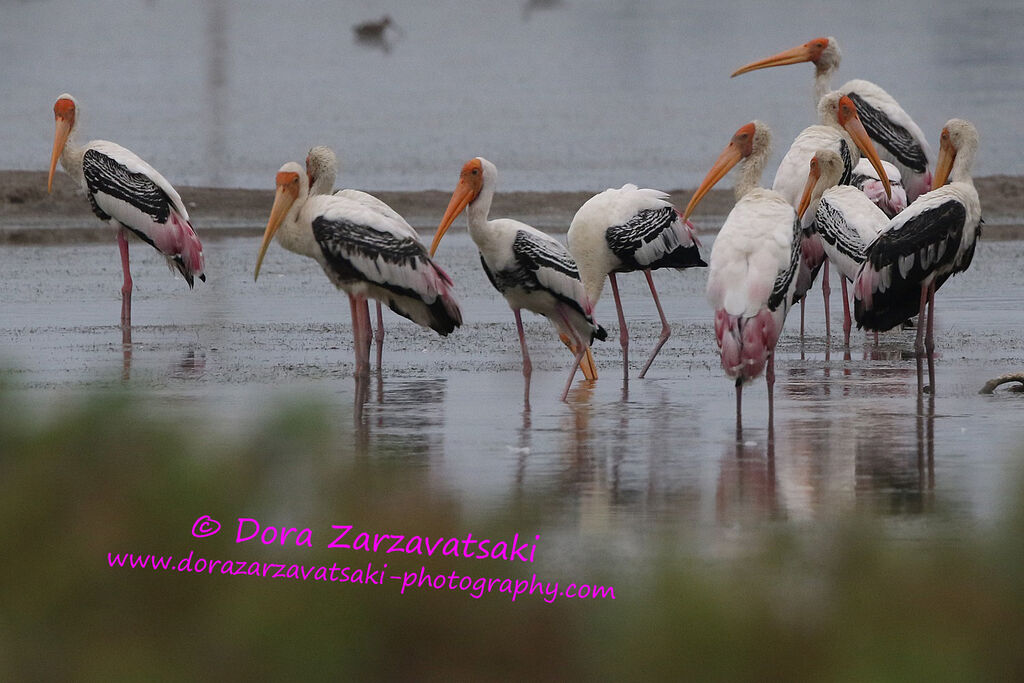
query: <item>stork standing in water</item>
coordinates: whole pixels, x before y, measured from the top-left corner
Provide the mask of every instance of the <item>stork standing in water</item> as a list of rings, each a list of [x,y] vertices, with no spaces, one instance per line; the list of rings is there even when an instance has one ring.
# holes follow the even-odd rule
[[[842,158],[835,151],[824,149],[818,151],[810,161],[807,183],[798,208],[798,214],[802,220],[808,212],[812,217],[811,232],[819,237],[827,260],[836,266],[841,278],[844,312],[844,343],[847,347],[852,326],[847,281],[852,282],[865,258],[865,250],[890,220],[864,192],[854,187],[838,184],[845,170]],[[825,298],[826,321],[829,320],[829,298]]]
[[[581,282],[577,266],[569,252],[559,241],[528,225],[511,219],[489,220],[488,216],[496,187],[497,170],[494,164],[477,156],[463,166],[459,181],[433,239],[429,253],[434,254],[443,236],[460,213],[466,209],[470,235],[479,250],[483,268],[492,285],[503,295],[514,313],[523,357],[523,373],[525,380],[525,395],[528,401],[532,365],[527,347],[520,311],[525,309],[548,318],[573,351],[574,358],[561,400],[566,399],[578,366],[588,379],[596,379],[597,374],[589,348],[593,339],[605,340],[607,333],[592,317],[592,306]]]
[[[276,195],[255,266],[254,279],[258,277],[267,248],[275,235],[285,249],[315,259],[333,283],[348,294],[351,304],[357,376],[368,375],[371,328],[365,298],[377,299],[402,316],[445,336],[461,325],[461,311],[451,291],[452,282],[445,272],[432,262],[422,244],[385,216],[345,197],[310,194],[307,175],[299,164],[290,161],[282,166],[276,176]]]
[[[743,161],[741,175],[735,186],[736,203],[719,232],[712,249],[707,289],[708,300],[715,310],[715,332],[726,376],[735,378],[738,429],[742,423],[742,385],[764,372],[768,389],[769,425],[773,425],[774,350],[795,296],[800,255],[801,230],[796,211],[787,199],[778,193],[758,186],[762,171],[771,150],[771,133],[765,124],[755,120],[739,129],[711,168],[684,211],[683,220],[687,219],[707,192],[739,162]]]
[[[332,149],[326,146],[315,146],[309,150],[306,159],[306,170],[310,188],[310,195],[331,195],[338,168],[337,157]],[[350,189],[342,189],[334,192],[334,196],[342,197],[358,203],[369,210],[378,212],[388,220],[392,228],[407,235],[419,242],[419,235],[408,223],[405,219],[384,202],[366,192]],[[382,354],[384,334],[382,307],[380,300],[376,300],[376,317],[377,325],[373,334],[376,350],[376,363],[378,370],[382,367]]]
[[[652,189],[641,189],[628,183],[619,189],[608,189],[589,199],[575,214],[567,233],[568,247],[576,262],[588,297],[592,305],[596,304],[602,292],[605,279],[609,277],[618,316],[624,378],[628,377],[628,331],[619,294],[616,274],[640,270],[644,272],[662,324],[660,337],[639,375],[643,378],[671,332],[655,288],[651,271],[660,268],[674,268],[707,267],[699,253],[699,243],[690,223],[682,221],[675,207],[667,201],[668,194]]]
[[[881,177],[884,190],[887,196],[891,195],[890,185],[876,151],[861,122],[855,105],[849,97],[833,91],[822,97],[819,103],[819,115],[821,123],[804,129],[793,142],[777,170],[772,189],[782,195],[793,207],[797,207],[806,182],[809,161],[819,149],[830,149],[839,154],[844,163],[844,172],[840,184],[848,184],[862,152]],[[822,284],[823,297],[827,305],[830,292],[828,264],[819,238],[809,231],[810,216],[803,221],[804,237],[801,243],[801,266],[796,298],[801,301],[801,340],[804,332],[804,297],[817,275],[818,269],[824,265]]]
[[[874,83],[859,78],[844,83],[838,90],[852,99],[856,106],[864,126],[873,141],[884,149],[889,160],[893,161],[900,170],[909,203],[932,188],[932,178],[929,168],[931,153],[926,137],[920,128],[891,95]],[[810,61],[815,65],[814,102],[818,102],[831,88],[832,75],[840,66],[841,54],[835,37],[813,39],[805,44],[748,64],[735,71],[733,77],[758,69]]]
[[[980,202],[972,180],[971,171],[979,140],[974,124],[962,119],[950,119],[943,128],[935,174],[936,189],[925,194],[887,224],[879,236],[867,247],[865,260],[854,281],[855,315],[858,325],[871,330],[886,331],[919,312],[917,335],[915,346],[919,359],[927,354],[930,387],[933,394],[935,390],[934,354],[934,293],[949,277],[967,269],[972,261],[982,222]],[[923,381],[919,373],[919,387]]]
[[[79,121],[80,109],[75,98],[68,94],[61,94],[54,106],[56,128],[47,186],[48,192],[52,191],[53,178],[58,160],[71,178],[79,183],[88,197],[94,213],[117,230],[123,275],[121,324],[127,329],[131,324],[131,297],[133,285],[129,264],[129,251],[127,235],[131,233],[155,248],[167,258],[169,266],[181,273],[191,289],[196,277],[205,282],[203,250],[190,222],[188,213],[179,195],[167,180],[151,166],[132,152],[115,143],[103,140],[94,140],[82,146],[76,144],[74,137]]]

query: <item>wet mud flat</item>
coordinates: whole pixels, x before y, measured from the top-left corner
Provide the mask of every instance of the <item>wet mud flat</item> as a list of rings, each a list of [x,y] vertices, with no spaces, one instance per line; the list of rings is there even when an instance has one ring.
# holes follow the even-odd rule
[[[106,387],[127,387],[153,398],[160,409],[183,420],[211,416],[225,432],[246,432],[266,407],[289,401],[321,401],[352,429],[354,452],[371,457],[394,457],[472,506],[498,510],[533,492],[562,492],[569,502],[563,524],[595,534],[656,529],[705,535],[709,552],[732,548],[736,521],[811,520],[862,509],[918,535],[922,516],[976,522],[995,518],[1007,484],[1020,472],[1022,395],[1001,391],[986,397],[977,392],[990,377],[1024,369],[1024,241],[980,242],[972,269],[948,282],[937,297],[937,395],[918,395],[913,330],[883,334],[877,349],[868,335],[854,330],[848,352],[842,348],[839,282],[832,282],[833,340],[826,351],[820,288],[809,294],[806,338],[799,342],[799,310],[792,311],[778,348],[774,439],[768,438],[765,382],[758,380],[744,389],[744,429],[736,431],[733,386],[720,369],[702,271],[660,272],[655,275],[673,334],[645,380],[635,378],[661,326],[642,277],[620,277],[632,342],[630,379],[624,382],[617,340],[594,348],[601,378],[590,384],[578,377],[566,404],[557,400],[571,359],[546,321],[529,315],[525,324],[535,369],[529,404],[524,400],[521,361],[511,310],[487,282],[468,234],[447,238],[437,257],[455,280],[466,324],[445,339],[385,311],[384,367],[364,384],[352,378],[353,360],[347,299],[330,285],[314,263],[273,246],[257,283],[251,279],[258,239],[226,237],[207,248],[209,282],[192,291],[166,272],[162,257],[141,245],[133,248],[135,287],[131,344],[124,344],[118,324],[120,267],[115,244],[5,246],[0,253],[6,289],[0,309],[0,356],[5,390],[44,411],[59,409],[60,401]],[[607,291],[595,311],[613,341],[618,339],[613,301]]]

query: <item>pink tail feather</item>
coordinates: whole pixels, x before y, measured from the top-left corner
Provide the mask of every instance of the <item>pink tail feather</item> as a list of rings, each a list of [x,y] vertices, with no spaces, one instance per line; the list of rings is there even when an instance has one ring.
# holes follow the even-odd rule
[[[757,315],[750,317],[731,315],[720,309],[716,311],[715,326],[716,338],[721,351],[722,366],[728,376],[746,382],[755,378],[763,372],[771,350],[777,341],[778,333],[772,313],[766,309],[759,311]]]
[[[178,262],[178,267],[186,278],[191,277],[198,277],[204,280],[204,261],[202,245],[190,223],[175,211],[171,210],[167,224],[155,234],[154,244],[164,255]]]

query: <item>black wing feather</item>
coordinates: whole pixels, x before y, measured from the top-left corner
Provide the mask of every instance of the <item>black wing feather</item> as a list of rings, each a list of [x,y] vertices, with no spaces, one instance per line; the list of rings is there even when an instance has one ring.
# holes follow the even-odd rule
[[[872,140],[881,145],[893,155],[903,165],[918,173],[927,172],[928,161],[923,148],[904,127],[892,121],[855,92],[846,93],[856,106],[858,116]]]

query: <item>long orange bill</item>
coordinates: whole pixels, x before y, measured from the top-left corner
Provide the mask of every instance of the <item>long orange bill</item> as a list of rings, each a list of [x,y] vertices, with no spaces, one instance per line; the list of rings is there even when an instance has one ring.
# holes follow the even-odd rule
[[[812,158],[808,179],[806,184],[798,206],[798,217],[802,220],[804,214],[811,203],[814,188],[820,176],[820,168],[816,159]]]
[[[598,379],[598,373],[592,351],[590,347],[588,347],[580,361],[579,366],[586,379],[592,381]],[[560,333],[560,339],[571,352],[576,355],[576,348],[567,335]]]
[[[734,71],[730,76],[733,77],[755,70],[772,67],[799,63],[803,62],[812,61],[815,57],[810,43],[799,46],[784,51],[772,56],[752,62]]]
[[[940,148],[936,164],[936,169],[934,174],[932,188],[938,188],[944,186],[949,178],[956,155],[956,151],[950,142],[947,135],[943,135],[940,144]]]
[[[52,185],[56,167],[61,154],[63,151],[71,132],[71,121],[62,117],[57,117],[54,142],[48,176],[47,189],[48,193],[52,192]]]
[[[730,142],[717,159],[692,197],[683,214],[683,221],[687,220],[699,202],[713,187],[724,176],[742,159],[742,152],[736,144]]]
[[[472,187],[464,180],[460,179],[447,207],[446,211],[432,241],[429,252],[431,257],[434,255],[441,239],[457,217],[474,198],[475,193]]]
[[[842,124],[864,156],[868,159],[879,175],[884,187],[887,197],[891,199],[891,186],[874,145],[867,133],[859,117],[855,115],[848,119]]]
[[[284,186],[278,184],[274,202],[259,252],[254,275],[254,281],[258,279],[260,268],[266,252],[276,232],[279,228],[295,200],[295,196]]]

